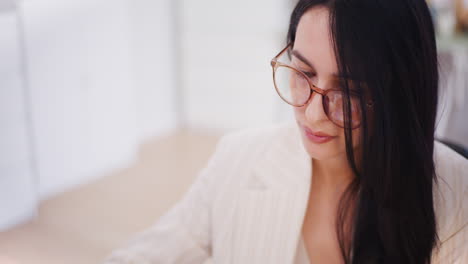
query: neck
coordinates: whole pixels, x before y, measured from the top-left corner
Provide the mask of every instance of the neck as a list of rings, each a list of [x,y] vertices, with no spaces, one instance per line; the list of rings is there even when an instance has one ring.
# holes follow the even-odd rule
[[[312,159],[312,165],[313,175],[312,180],[314,186],[323,190],[342,190],[351,182],[354,177],[353,172],[347,161],[346,156],[327,160],[320,160]]]

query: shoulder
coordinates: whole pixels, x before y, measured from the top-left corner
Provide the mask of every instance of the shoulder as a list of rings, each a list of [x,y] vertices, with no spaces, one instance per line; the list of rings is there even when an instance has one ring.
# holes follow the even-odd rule
[[[223,189],[223,192],[235,192],[238,188],[242,188],[247,184],[252,181],[252,177],[265,177],[269,182],[275,172],[269,169],[279,162],[283,162],[284,166],[290,163],[284,163],[283,158],[286,155],[290,156],[296,153],[299,138],[296,133],[297,133],[295,122],[291,121],[284,122],[261,125],[235,130],[227,133],[219,139],[215,152],[212,157],[211,163],[216,167],[216,182],[217,189]]]
[[[274,144],[282,143],[285,139],[287,140],[295,131],[294,127],[295,125],[293,121],[283,121],[285,122],[267,124],[254,126],[231,131],[223,135],[218,142],[217,147],[232,154],[244,154],[256,152],[256,150],[263,150]]]
[[[434,203],[438,229],[438,233],[442,248],[444,252],[450,251],[455,252],[456,247],[461,249],[462,245],[466,246],[466,236],[467,232],[468,216],[468,160],[440,142],[435,142],[434,149],[434,160],[437,179],[437,184],[434,185]]]
[[[463,206],[458,209],[463,209],[466,217],[468,212],[468,204],[463,205],[462,201],[468,198],[468,160],[450,148],[443,144],[436,141],[434,145],[434,159],[435,171],[437,179],[437,183],[434,188],[436,192],[436,202],[447,203],[453,202],[451,210],[454,210],[453,205],[457,204],[458,205]],[[468,221],[468,218],[463,219]]]
[[[456,178],[458,177],[463,178],[467,178],[464,176],[468,176],[468,160],[447,146],[435,140],[434,147],[434,160],[436,168],[436,173],[441,174],[441,177],[451,179],[448,175],[452,175]]]

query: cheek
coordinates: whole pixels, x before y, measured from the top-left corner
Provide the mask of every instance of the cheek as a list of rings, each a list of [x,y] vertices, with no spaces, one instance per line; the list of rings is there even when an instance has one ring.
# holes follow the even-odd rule
[[[296,107],[292,108],[294,109],[294,114],[297,119],[302,120],[304,120],[299,118],[302,118],[304,115],[305,110],[304,112],[305,107]]]
[[[359,148],[361,144],[360,137],[361,130],[362,129],[358,128],[351,131],[352,137],[352,143],[353,149],[355,149]],[[346,152],[346,145],[345,134],[344,129],[341,129],[341,131],[339,143],[341,151]]]
[[[356,148],[360,146],[361,142],[360,138],[361,134],[361,128],[357,128],[357,129],[352,130],[352,135],[353,147]]]

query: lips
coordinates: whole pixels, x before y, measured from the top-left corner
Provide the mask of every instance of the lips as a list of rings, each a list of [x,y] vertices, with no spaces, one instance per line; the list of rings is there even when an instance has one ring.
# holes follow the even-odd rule
[[[336,138],[336,136],[332,136],[321,131],[313,131],[310,129],[304,126],[303,125],[304,132],[308,139],[309,139],[315,143],[324,143]]]
[[[330,135],[320,131],[316,131],[316,132],[313,131],[307,127],[303,126],[303,127],[305,130],[307,132],[316,136],[321,137],[334,137]]]

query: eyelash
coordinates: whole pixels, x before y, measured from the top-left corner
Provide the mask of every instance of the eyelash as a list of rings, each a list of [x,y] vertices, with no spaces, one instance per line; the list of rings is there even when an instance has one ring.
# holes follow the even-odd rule
[[[302,71],[307,77],[311,78],[315,76],[315,73],[311,72]]]
[[[301,70],[301,72],[305,74],[308,78],[312,78],[313,77],[317,75],[313,72],[309,72]],[[344,88],[344,84],[341,84],[341,82],[338,86],[342,91]],[[357,91],[354,91],[351,87],[351,92],[353,93]]]

